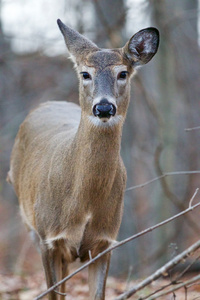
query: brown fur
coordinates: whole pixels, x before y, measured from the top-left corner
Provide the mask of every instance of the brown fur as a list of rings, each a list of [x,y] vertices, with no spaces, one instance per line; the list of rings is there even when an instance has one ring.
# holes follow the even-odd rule
[[[67,274],[67,264],[79,257],[81,261],[88,260],[90,251],[92,258],[108,247],[116,238],[121,221],[123,208],[123,195],[126,184],[126,172],[120,154],[122,128],[129,102],[130,78],[133,71],[132,65],[133,61],[128,60],[123,49],[113,50],[102,50],[85,38],[63,24],[59,23],[67,45],[73,57],[76,61],[78,73],[85,67],[94,69],[94,81],[85,84],[80,77],[80,107],[70,102],[48,102],[41,105],[30,113],[20,127],[11,156],[11,165],[8,178],[13,185],[19,200],[22,216],[29,229],[39,237],[42,256],[48,286],[50,286]],[[90,299],[105,299],[105,284],[108,270],[110,255],[108,254],[99,260],[89,268]],[[110,97],[116,101],[117,111],[115,118],[120,117],[116,122],[109,126],[110,119],[104,125],[101,120],[97,123],[92,111],[93,101],[101,96]],[[127,68],[129,75],[125,84],[116,81],[117,66]],[[57,299],[57,294],[53,292],[49,294],[49,299]],[[64,292],[64,286],[60,289]]]

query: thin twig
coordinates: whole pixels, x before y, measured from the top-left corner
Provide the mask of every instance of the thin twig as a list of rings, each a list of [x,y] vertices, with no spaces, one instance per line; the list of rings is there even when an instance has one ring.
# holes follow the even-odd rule
[[[185,293],[185,300],[187,300],[187,287],[184,287]]]
[[[160,292],[164,290],[172,285],[176,285],[180,283],[179,281],[183,276],[191,267],[200,257],[199,255],[198,257],[193,260],[179,275],[169,283],[161,287],[155,291],[141,299],[139,300],[152,299],[152,296],[155,295]],[[187,299],[187,288],[191,287],[189,286],[186,288],[185,286],[185,299]]]
[[[160,180],[163,191],[167,198],[181,211],[186,209],[185,202],[185,201],[182,202],[171,190],[167,182],[166,177],[165,177]],[[154,157],[155,168],[157,172],[157,176],[162,176],[163,173],[160,161],[160,159],[163,149],[162,143],[160,143],[156,148],[155,154]],[[200,228],[198,224],[193,220],[190,215],[186,215],[186,216],[185,220],[188,224],[195,232],[195,233],[199,234],[200,230]],[[180,222],[179,225],[180,226],[181,226]]]
[[[137,185],[127,188],[126,191],[129,191],[137,188],[141,188],[156,181],[168,176],[177,175],[187,175],[196,174],[200,174],[200,170],[195,170],[197,171],[185,171],[169,172],[163,173],[162,175],[154,178],[142,184]]]
[[[182,260],[190,255],[199,248],[200,248],[200,240],[194,244],[178,255],[163,266],[155,272],[140,283],[133,288],[117,297],[115,300],[124,300],[129,298],[134,294],[148,285],[154,281],[168,272],[171,268],[175,266],[182,261]],[[200,274],[199,277],[199,278],[194,281],[191,281],[191,283],[194,282],[200,278]],[[139,299],[146,299],[146,297],[142,298]],[[156,298],[152,298],[150,299],[154,299]]]
[[[192,203],[195,197],[199,190],[199,188],[197,188],[189,203],[189,209],[192,205]]]
[[[89,250],[89,259],[92,260],[91,250]]]
[[[190,284],[186,287],[188,288],[196,286],[200,287],[198,286],[200,286],[200,282],[194,282]]]
[[[65,296],[66,298],[67,294],[68,293],[62,293],[54,289],[54,292],[62,296]]]
[[[186,131],[191,131],[200,129],[200,126],[196,126],[198,127],[188,128],[183,129]]]
[[[129,285],[130,283],[133,270],[133,266],[131,265],[129,268],[128,277],[127,275],[126,284],[125,290],[128,290],[129,289]]]
[[[181,276],[182,278],[184,274],[190,269],[192,265],[198,261],[200,257],[200,255],[194,259],[181,273],[177,275],[177,276],[173,282],[171,283],[175,283],[179,281],[177,280],[180,280]]]
[[[149,294],[146,296],[142,298],[140,296],[139,300],[151,299],[151,297],[158,293],[159,292],[160,292],[172,285],[171,281],[170,283],[166,284],[166,285],[159,288],[155,291],[150,294]]]
[[[113,245],[97,255],[97,256],[90,260],[85,264],[79,268],[74,272],[61,280],[41,294],[37,297],[34,299],[37,300],[41,299],[50,292],[57,288],[60,285],[65,282],[84,269],[104,255],[121,246],[145,234],[154,230],[159,227],[164,225],[179,217],[184,215],[191,211],[200,206],[200,202],[198,202],[198,203],[175,215],[171,217],[166,220],[161,222],[134,235],[125,239],[120,242],[114,242]],[[196,192],[195,190],[195,194],[196,196]]]
[[[189,280],[184,282],[177,285],[165,292],[159,293],[156,295],[152,297],[151,296],[151,300],[153,300],[161,297],[164,296],[168,295],[170,293],[174,292],[183,287],[187,287],[190,284],[192,284],[199,280],[200,280],[200,275],[198,275]],[[143,298],[138,299],[141,300],[145,298]]]

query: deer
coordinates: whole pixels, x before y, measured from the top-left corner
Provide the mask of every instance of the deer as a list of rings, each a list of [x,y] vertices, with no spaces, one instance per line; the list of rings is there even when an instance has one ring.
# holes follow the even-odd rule
[[[8,174],[8,180],[13,186],[19,201],[20,212],[25,225],[38,242],[48,288],[52,286],[67,275],[69,265],[77,259],[83,262],[93,258],[113,244],[116,240],[122,218],[124,193],[126,186],[126,170],[120,155],[122,131],[130,99],[130,85],[131,79],[137,68],[149,62],[156,53],[159,45],[159,31],[153,27],[146,28],[133,35],[123,48],[103,49],[75,30],[65,25],[59,18],[57,22],[63,36],[71,58],[75,66],[79,81],[79,105],[65,101],[47,101],[31,111],[20,126],[11,154],[10,167]],[[105,289],[110,260],[110,252],[88,266],[89,300],[105,300]],[[65,287],[63,283],[57,290],[51,291],[48,295],[48,300],[65,299]]]

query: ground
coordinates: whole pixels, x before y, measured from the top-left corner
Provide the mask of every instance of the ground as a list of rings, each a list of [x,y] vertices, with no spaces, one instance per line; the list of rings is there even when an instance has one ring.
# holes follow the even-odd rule
[[[0,274],[0,300],[29,300],[33,299],[45,290],[45,286],[44,275],[42,271],[40,271],[33,275],[4,275]],[[71,299],[82,300],[88,299],[88,294],[87,275],[86,271],[78,274],[67,283],[67,290],[68,296],[65,298],[71,300]],[[106,299],[110,300],[121,294],[125,290],[137,284],[140,281],[131,281],[128,283],[124,280],[117,279],[113,277],[109,277],[107,283],[106,295]],[[173,295],[172,294],[158,298],[158,299],[162,300],[172,300],[170,299],[183,300],[185,299],[190,300],[195,300],[200,299],[200,285],[194,285],[187,290],[187,297],[186,299],[184,287]],[[163,279],[151,284],[148,288],[147,288],[135,296],[133,296],[129,299],[139,299],[139,297],[144,296],[157,289],[169,281]],[[42,298],[47,300],[47,297]]]
[[[0,241],[0,300],[31,300],[46,290],[45,279],[40,256],[29,237],[23,225],[21,231],[17,228],[21,233],[18,238],[20,242],[20,246],[19,250],[13,243],[12,246],[13,253],[15,260],[15,264],[12,260],[12,267],[10,271],[8,267],[6,267],[10,261],[12,257],[7,257],[6,254],[8,249],[4,240]],[[73,277],[66,283],[67,296],[65,300],[88,300],[88,294],[87,271],[86,269]],[[134,287],[145,278],[141,278],[136,280],[127,279],[128,275],[122,279],[118,279],[113,277],[108,277],[106,291],[106,300],[113,300],[123,292]],[[186,289],[182,288],[173,295],[172,293],[167,296],[159,297],[158,300],[200,300],[200,281]],[[132,300],[137,300],[150,294],[157,290],[163,286],[170,283],[169,278],[161,278],[156,281],[130,298]],[[199,274],[200,273],[189,273],[183,280],[187,280]],[[78,264],[73,266],[74,270],[81,266]],[[0,219],[0,226],[2,221],[4,220]],[[47,300],[47,296],[42,299]],[[196,255],[200,256],[199,251]],[[151,300],[150,297],[145,299]],[[144,276],[150,275],[149,273]],[[187,290],[187,298],[186,296],[186,292]]]

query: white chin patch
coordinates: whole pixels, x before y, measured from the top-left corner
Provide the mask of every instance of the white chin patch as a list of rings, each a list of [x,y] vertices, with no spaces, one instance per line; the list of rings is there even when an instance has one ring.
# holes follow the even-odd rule
[[[93,116],[89,116],[88,118],[89,120],[92,124],[93,125],[97,127],[103,127],[105,128],[113,126],[119,124],[122,120],[123,119],[121,115],[115,115],[113,118],[112,115],[109,119],[107,118],[100,118]]]
[[[102,121],[104,123],[108,122],[110,119],[111,118],[101,118],[100,121]]]

